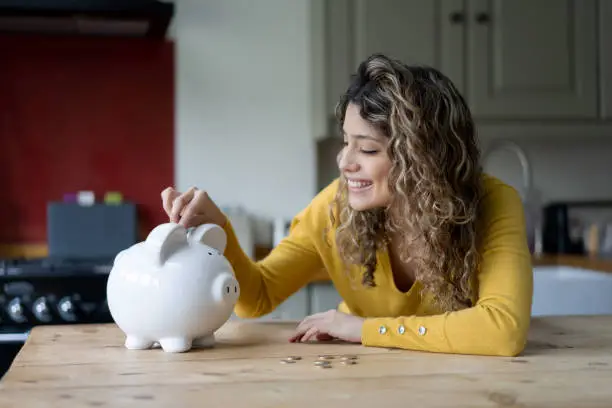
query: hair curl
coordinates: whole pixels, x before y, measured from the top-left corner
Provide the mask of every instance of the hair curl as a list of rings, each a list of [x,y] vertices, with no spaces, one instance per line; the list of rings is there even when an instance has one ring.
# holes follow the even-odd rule
[[[387,153],[392,163],[388,181],[392,198],[388,206],[364,211],[352,210],[348,204],[346,181],[341,174],[339,189],[331,208],[332,225],[336,226],[336,243],[345,262],[361,265],[363,269],[362,284],[375,287],[374,276],[377,261],[376,252],[387,248],[390,236],[398,237],[400,260],[414,263],[416,278],[443,310],[456,310],[471,306],[474,299],[473,279],[479,264],[476,224],[479,204],[482,194],[480,156],[472,117],[466,102],[451,81],[436,69],[424,66],[410,66],[381,54],[374,54],[361,63],[348,88],[336,106],[336,116],[342,129],[347,107],[352,103],[360,107],[360,115],[389,138]]]

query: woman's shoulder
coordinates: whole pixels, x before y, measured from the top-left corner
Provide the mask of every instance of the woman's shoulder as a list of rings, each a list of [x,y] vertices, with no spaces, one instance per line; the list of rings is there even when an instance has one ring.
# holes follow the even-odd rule
[[[498,178],[487,173],[482,173],[483,196],[485,199],[498,198],[498,196],[514,196],[520,200],[520,195],[514,187]]]
[[[481,204],[481,210],[485,219],[491,220],[506,215],[518,215],[522,217],[523,205],[521,196],[515,188],[496,177],[483,173],[482,179],[483,185],[483,194]]]

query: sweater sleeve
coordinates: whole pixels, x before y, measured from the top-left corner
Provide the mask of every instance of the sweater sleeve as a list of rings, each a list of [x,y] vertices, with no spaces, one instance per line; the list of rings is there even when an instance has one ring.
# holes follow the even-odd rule
[[[321,216],[336,185],[332,184],[313,199],[309,206],[296,215],[292,220],[288,235],[263,259],[259,261],[254,261],[244,253],[229,220],[224,227],[227,235],[227,245],[224,253],[233,268],[240,287],[240,295],[234,311],[237,316],[243,318],[256,318],[270,313],[281,303],[309,282],[324,266],[321,255],[315,244],[313,235],[321,231]]]
[[[447,353],[507,356],[519,355],[525,347],[530,320],[533,288],[533,276],[531,258],[527,245],[523,205],[516,191],[510,186],[499,184],[485,198],[483,209],[483,240],[481,265],[478,277],[478,299],[472,308],[430,316],[409,316],[394,318],[372,318],[365,321],[362,332],[362,341],[364,345]]]

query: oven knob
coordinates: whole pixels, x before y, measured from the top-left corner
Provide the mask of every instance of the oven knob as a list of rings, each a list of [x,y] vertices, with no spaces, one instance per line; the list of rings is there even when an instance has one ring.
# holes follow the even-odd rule
[[[63,320],[73,322],[77,320],[76,309],[73,300],[68,296],[61,298],[58,302],[57,306],[58,312]]]
[[[24,312],[24,308],[19,298],[15,298],[8,303],[7,308],[7,312],[9,316],[14,322],[19,323],[24,323],[27,319]]]
[[[52,316],[46,297],[41,297],[34,301],[32,308],[32,311],[34,315],[39,321],[44,322],[49,322],[52,320]]]

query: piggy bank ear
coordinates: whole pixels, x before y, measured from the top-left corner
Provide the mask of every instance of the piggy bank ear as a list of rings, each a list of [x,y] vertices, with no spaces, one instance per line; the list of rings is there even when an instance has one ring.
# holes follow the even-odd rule
[[[166,223],[157,226],[150,232],[146,240],[146,245],[157,258],[159,264],[163,265],[170,256],[180,247],[187,244],[186,231],[184,227],[175,223]]]
[[[200,243],[211,247],[222,253],[224,252],[227,242],[227,236],[224,230],[219,226],[215,224],[203,224],[192,230],[189,235],[189,241],[192,243]]]

